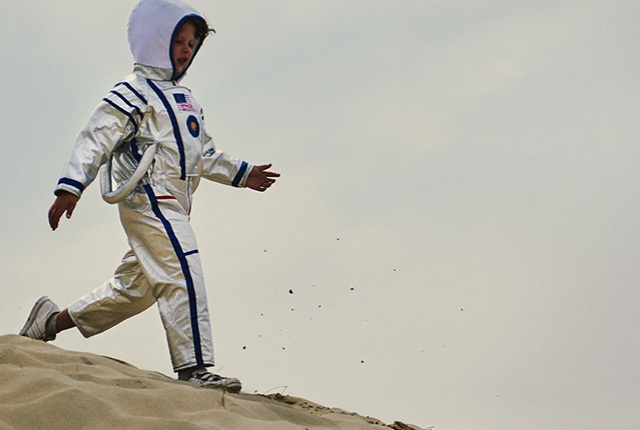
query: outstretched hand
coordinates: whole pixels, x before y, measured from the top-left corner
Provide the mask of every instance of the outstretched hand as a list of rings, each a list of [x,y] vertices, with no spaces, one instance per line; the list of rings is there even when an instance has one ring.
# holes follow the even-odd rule
[[[280,176],[280,174],[276,172],[267,171],[273,164],[267,164],[263,165],[257,165],[253,167],[248,176],[246,183],[246,187],[250,188],[257,191],[262,192],[266,191],[272,184],[276,182],[276,178]]]
[[[62,191],[57,197],[48,212],[49,224],[52,230],[56,230],[59,224],[59,220],[65,212],[67,219],[71,218],[72,214],[79,199],[78,197],[71,193]]]

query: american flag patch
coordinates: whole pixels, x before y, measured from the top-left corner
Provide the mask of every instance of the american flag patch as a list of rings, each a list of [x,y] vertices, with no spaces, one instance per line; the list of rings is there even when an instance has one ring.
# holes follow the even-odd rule
[[[196,112],[196,110],[189,94],[178,93],[173,95],[175,100],[179,111],[182,112]]]

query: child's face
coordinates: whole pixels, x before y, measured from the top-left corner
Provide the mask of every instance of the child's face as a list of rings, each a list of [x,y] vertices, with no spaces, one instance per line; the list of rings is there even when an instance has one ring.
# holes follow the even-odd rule
[[[196,31],[194,24],[187,22],[181,26],[174,38],[172,49],[172,55],[173,57],[177,75],[181,75],[191,60],[196,43],[196,39],[195,35]]]

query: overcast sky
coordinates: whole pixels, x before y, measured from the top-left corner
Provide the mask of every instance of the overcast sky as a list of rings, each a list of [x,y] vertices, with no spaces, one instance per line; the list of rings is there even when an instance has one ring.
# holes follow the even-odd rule
[[[247,392],[281,392],[388,421],[400,420],[439,430],[582,430],[588,428],[635,430],[640,427],[640,288],[640,173],[639,2],[616,0],[549,1],[307,0],[192,1],[218,31],[204,45],[185,80],[206,112],[208,130],[226,152],[255,163],[272,162],[283,178],[265,195],[202,182],[192,215],[205,271],[219,373],[240,377]],[[87,189],[72,219],[52,234],[45,220],[53,190],[78,131],[101,98],[133,68],[124,29],[135,0],[0,1],[0,83],[1,179],[4,187],[3,224],[0,234],[0,326],[2,334],[18,332],[37,297],[47,294],[63,307],[109,278],[128,246],[115,209],[100,200],[98,183]],[[60,335],[55,346],[117,357],[136,366],[172,375],[163,329],[155,308],[87,341],[75,330]]]

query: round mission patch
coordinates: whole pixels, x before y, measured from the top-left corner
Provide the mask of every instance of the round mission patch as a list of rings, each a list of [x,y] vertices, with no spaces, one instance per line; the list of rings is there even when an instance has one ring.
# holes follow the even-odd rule
[[[187,127],[188,129],[190,134],[195,138],[199,136],[200,128],[199,122],[198,121],[196,117],[192,115],[190,115],[187,119]]]

